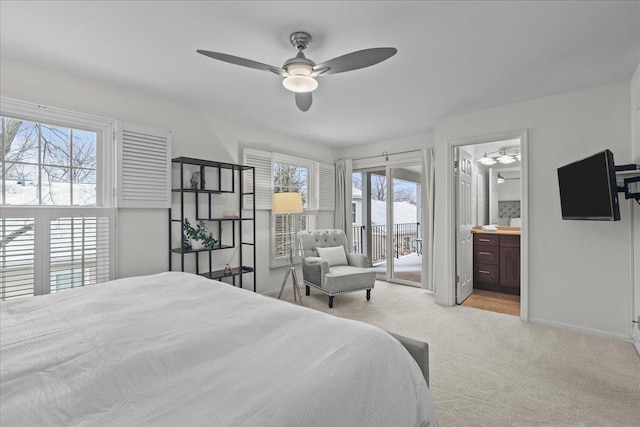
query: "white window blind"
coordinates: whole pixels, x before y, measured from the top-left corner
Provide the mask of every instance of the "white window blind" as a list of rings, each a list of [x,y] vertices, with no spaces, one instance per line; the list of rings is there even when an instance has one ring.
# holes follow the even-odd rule
[[[273,224],[272,228],[274,237],[274,243],[272,251],[272,259],[277,262],[271,265],[281,265],[276,261],[281,260],[288,261],[290,248],[294,249],[294,256],[297,260],[300,256],[295,250],[297,247],[296,235],[298,231],[305,230],[316,230],[317,215],[311,214],[289,215],[283,214],[277,215],[273,215]]]
[[[328,210],[332,211],[335,210],[335,166],[320,163],[319,166],[318,192],[319,196],[319,204],[318,206],[319,210]]]
[[[255,209],[270,210],[272,206],[273,178],[272,153],[260,150],[245,148],[243,151],[243,159],[244,165],[255,167],[255,178],[256,186],[255,191],[252,187],[252,180],[248,178],[245,182],[245,192],[254,192]]]
[[[171,204],[171,135],[168,130],[156,129],[130,123],[118,122],[118,208],[169,208]]]
[[[23,296],[29,296],[34,294],[35,271],[34,232],[34,218],[0,218],[0,300]]]
[[[50,221],[50,292],[55,292],[71,288],[105,282],[110,280],[110,236],[111,222],[109,217],[103,216],[81,216],[79,217],[71,217],[55,218]]]

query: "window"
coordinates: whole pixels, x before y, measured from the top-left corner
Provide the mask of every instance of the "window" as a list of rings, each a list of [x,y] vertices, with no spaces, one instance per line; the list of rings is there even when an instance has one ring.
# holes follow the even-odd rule
[[[73,287],[103,282],[115,277],[113,267],[115,210],[113,206],[113,143],[113,122],[106,119],[29,104],[3,98],[0,114],[1,131],[0,150],[2,154],[0,163],[0,299],[45,294]]]
[[[250,148],[243,148],[243,155],[244,164],[255,168],[255,189],[250,178],[245,184],[245,193],[254,199],[257,210],[271,210],[272,194],[276,192],[301,192],[303,200],[304,213],[293,215],[290,220],[287,215],[271,215],[271,251],[270,263],[271,267],[283,266],[288,264],[289,248],[295,248],[295,234],[300,230],[312,230],[316,228],[317,217],[318,211],[334,211],[335,174],[334,166],[317,162],[303,158]]]
[[[315,228],[316,213],[311,211],[311,207],[317,206],[317,192],[313,192],[314,184],[313,174],[316,168],[313,162],[297,158],[282,155],[274,154],[273,169],[273,193],[286,192],[296,192],[301,194],[305,213],[292,215],[282,214],[273,215],[272,236],[273,234],[271,265],[276,266],[285,265],[289,261],[290,250],[295,249],[295,236],[298,231],[311,229]]]
[[[96,206],[97,132],[8,117],[0,117],[3,131],[2,184],[2,200],[4,205],[69,205]]]

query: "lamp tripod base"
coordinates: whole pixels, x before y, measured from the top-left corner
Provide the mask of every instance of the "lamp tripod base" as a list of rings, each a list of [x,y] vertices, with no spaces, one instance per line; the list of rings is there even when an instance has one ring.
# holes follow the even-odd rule
[[[284,288],[290,275],[292,277],[294,296],[294,301],[299,301],[300,305],[303,306],[300,288],[298,282],[295,266],[291,262],[289,268],[284,278],[278,298],[279,299],[281,298]]]

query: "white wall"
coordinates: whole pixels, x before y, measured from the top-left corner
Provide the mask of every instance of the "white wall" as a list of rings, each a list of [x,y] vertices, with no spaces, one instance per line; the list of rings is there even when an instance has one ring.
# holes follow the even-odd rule
[[[383,152],[392,153],[421,149],[427,147],[434,147],[434,133],[430,132],[386,141],[381,141],[373,143],[346,148],[339,152],[340,157],[347,158],[357,158],[373,156],[380,156],[378,165],[384,165],[385,163]],[[421,161],[419,155],[414,159],[419,163]],[[392,161],[393,156],[389,157]]]
[[[631,156],[630,163],[640,164],[640,63],[631,80],[630,88],[631,124]],[[634,300],[633,319],[640,322],[640,205],[631,203],[633,211],[633,230],[634,240],[633,252],[634,256],[633,261],[634,271]],[[640,324],[636,324],[632,327],[636,348],[640,354]]]
[[[313,153],[314,160],[333,164],[336,157],[336,150],[306,141],[267,131],[250,127],[214,116],[204,111],[187,107],[137,92],[106,84],[74,77],[66,74],[2,57],[0,61],[0,86],[2,96],[59,108],[171,130],[173,143],[172,157],[184,156],[236,163],[242,161],[239,152],[240,141],[253,146],[309,157],[309,153]],[[167,210],[137,209],[118,209],[118,276],[123,277],[167,271],[168,265]],[[287,269],[269,269],[269,240],[270,218],[269,211],[260,211],[257,217],[257,265],[258,291],[263,293],[279,289]],[[322,212],[319,218],[318,227],[333,227],[333,212]]]
[[[536,322],[558,325],[628,339],[629,331],[631,274],[630,269],[631,224],[629,214],[629,201],[621,201],[622,220],[618,222],[566,221],[561,220],[556,168],[610,147],[618,163],[626,163],[631,159],[629,107],[629,82],[616,85],[593,88],[577,92],[545,98],[441,120],[436,123],[435,133],[436,155],[436,183],[438,190],[452,186],[447,173],[448,141],[528,129],[529,205],[529,320]],[[451,195],[444,191],[436,191],[436,302],[445,305],[454,305],[452,254],[447,235],[453,213]]]
[[[521,184],[520,179],[511,178],[506,180],[502,183],[498,184],[498,201],[512,201],[521,199],[520,190]]]

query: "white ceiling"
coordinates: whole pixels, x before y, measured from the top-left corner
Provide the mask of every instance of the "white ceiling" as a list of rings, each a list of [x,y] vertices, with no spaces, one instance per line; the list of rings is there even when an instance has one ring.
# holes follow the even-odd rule
[[[251,125],[341,148],[431,131],[438,118],[629,79],[640,61],[640,1],[499,2],[409,2],[357,1],[353,2],[259,1],[252,2],[90,1],[1,1],[0,6],[0,54],[6,56],[162,97]],[[221,62],[196,54],[196,49],[218,51],[277,66],[296,54],[287,37],[295,30],[309,31],[314,39],[305,54],[317,63],[357,50],[373,47],[396,47],[399,53],[381,64],[351,72],[320,77],[312,108],[304,114],[295,107],[293,94],[282,87],[280,76]]]

